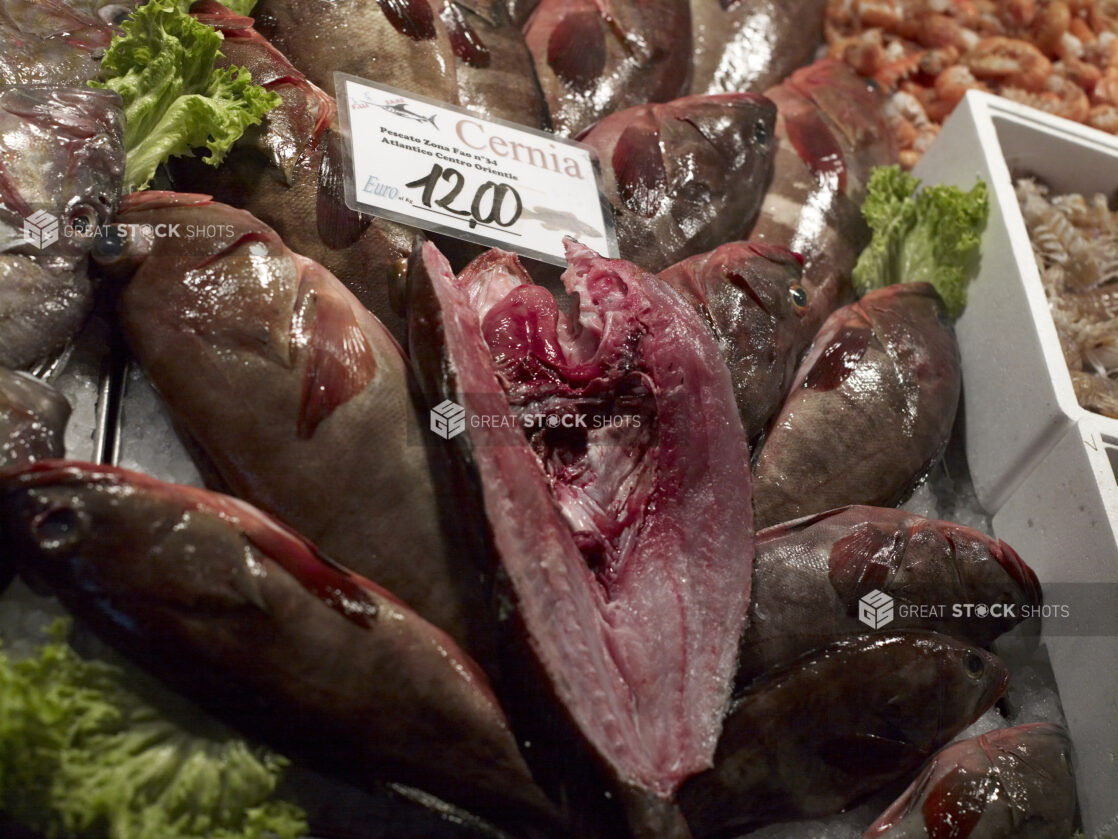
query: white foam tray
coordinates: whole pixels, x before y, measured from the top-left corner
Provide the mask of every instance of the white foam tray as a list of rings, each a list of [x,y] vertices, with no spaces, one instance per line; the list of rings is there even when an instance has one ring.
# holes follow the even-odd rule
[[[1108,193],[1118,192],[1118,138],[988,94],[971,91],[952,115],[913,173],[927,183],[951,184],[968,189],[981,177],[990,189],[990,217],[983,237],[981,267],[956,328],[962,361],[967,458],[979,501],[992,513],[995,534],[1016,548],[1037,573],[1042,584],[1118,583],[1118,421],[1083,410],[1076,400],[1010,175],[1034,174],[1057,192]],[[1069,635],[1067,625],[1045,620],[1042,629],[1073,740],[1082,815],[1087,836],[1093,836],[1118,818],[1118,636]]]
[[[913,173],[926,182],[957,185],[968,190],[980,176],[990,189],[990,217],[983,237],[981,268],[957,327],[963,370],[967,457],[979,501],[991,512],[997,511],[1034,467],[1081,418],[1092,415],[1077,404],[1010,175],[1030,173],[1042,178],[1055,192],[1114,193],[1118,190],[1118,138],[1113,136],[986,93],[971,91],[955,110]],[[1118,420],[1097,417],[1109,434],[1118,438]]]

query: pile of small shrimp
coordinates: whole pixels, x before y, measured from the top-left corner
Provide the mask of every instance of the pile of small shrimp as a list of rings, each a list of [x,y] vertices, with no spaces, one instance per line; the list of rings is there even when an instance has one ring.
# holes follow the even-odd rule
[[[828,0],[825,28],[830,55],[845,61],[860,73],[875,80],[889,95],[888,116],[899,145],[902,165],[911,169],[934,139],[943,121],[970,88],[984,90],[1111,133],[1118,133],[1118,0]]]
[[[1077,399],[1083,408],[1118,419],[1118,212],[1111,212],[1106,196],[1099,194],[1090,199],[1078,194],[1051,195],[1048,187],[1031,178],[1023,178],[1016,181],[1016,191]]]

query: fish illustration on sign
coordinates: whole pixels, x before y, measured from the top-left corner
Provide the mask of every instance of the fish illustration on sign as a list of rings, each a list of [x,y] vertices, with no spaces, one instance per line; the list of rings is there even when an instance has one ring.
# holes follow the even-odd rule
[[[395,115],[420,122],[427,122],[437,129],[437,125],[435,122],[435,115],[423,116],[412,111],[407,108],[407,104],[403,102],[399,102],[388,105],[377,106]]]
[[[587,224],[571,213],[544,207],[535,206],[523,212],[523,219],[535,219],[544,229],[565,232],[580,238],[587,237],[601,237],[601,231]]]

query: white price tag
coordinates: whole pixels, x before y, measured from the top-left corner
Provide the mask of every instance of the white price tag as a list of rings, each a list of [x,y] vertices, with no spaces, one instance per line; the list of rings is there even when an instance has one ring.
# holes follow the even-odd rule
[[[565,265],[563,238],[569,235],[605,256],[618,257],[612,215],[601,191],[597,159],[590,147],[500,120],[482,118],[460,108],[342,73],[334,74],[343,131],[349,144],[352,167],[346,178],[346,203],[351,209],[490,246],[498,247],[558,265]]]

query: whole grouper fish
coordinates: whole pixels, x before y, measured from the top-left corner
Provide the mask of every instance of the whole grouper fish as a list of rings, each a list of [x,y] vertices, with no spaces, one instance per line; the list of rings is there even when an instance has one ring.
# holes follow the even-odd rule
[[[1077,803],[1075,780],[1072,767],[1070,738],[1065,730],[1049,723],[1034,723],[998,730],[952,744],[936,754],[910,787],[867,830],[862,839],[936,839],[941,836],[956,839],[1064,839],[1072,835]]]
[[[680,792],[681,803],[696,837],[736,837],[769,823],[835,815],[870,793],[904,777],[991,707],[1007,687],[1009,672],[1000,660],[983,650],[934,633],[888,632],[855,636],[828,645],[778,669],[737,697],[727,716],[712,770],[690,779]]]
[[[109,45],[115,28],[142,0],[0,0],[0,85],[51,84],[77,86],[100,76],[100,57]]]
[[[759,529],[848,504],[892,506],[903,500],[944,449],[953,425],[961,387],[961,366],[953,328],[939,295],[928,283],[910,283],[881,288],[834,312],[823,325],[799,367],[789,396],[773,419],[755,466],[754,504]]]
[[[851,295],[850,276],[860,251],[868,244],[871,232],[859,213],[870,172],[876,166],[895,163],[897,154],[883,112],[884,98],[843,62],[827,59],[797,70],[784,82],[764,92],[778,108],[773,177],[750,237],[789,248],[805,257],[804,285],[810,296],[809,320],[817,329],[828,315]]]
[[[486,603],[480,572],[469,563],[469,534],[457,529],[456,502],[438,476],[438,457],[426,443],[439,441],[422,430],[410,372],[400,347],[377,320],[326,269],[288,249],[274,231],[249,214],[198,195],[146,191],[126,197],[117,221],[133,233],[123,242],[106,242],[95,256],[102,269],[126,281],[120,297],[120,321],[134,354],[167,404],[176,423],[199,447],[223,486],[276,516],[314,541],[329,557],[379,582],[472,652],[485,655]],[[178,235],[146,236],[144,228],[174,230]]]
[[[26,368],[50,359],[79,330],[92,306],[92,288],[87,271],[87,258],[98,228],[108,223],[119,201],[124,171],[123,120],[119,97],[113,92],[54,85],[23,85],[0,88],[0,367]]]
[[[533,71],[532,60],[520,30],[513,23],[504,0],[397,0],[388,3],[375,0],[263,0],[253,9],[259,31],[315,83],[333,96],[337,70],[474,111],[540,129],[549,126],[547,107]]]
[[[531,664],[516,671],[536,675],[557,716],[549,726],[541,697],[526,710],[535,750],[550,737],[568,758],[550,762],[551,771],[569,771],[573,746],[583,742],[604,769],[608,783],[629,809],[630,830],[640,835],[687,836],[670,798],[686,777],[710,766],[729,692],[748,600],[752,547],[748,445],[735,410],[730,378],[712,336],[695,311],[667,285],[629,262],[605,259],[569,239],[564,286],[578,301],[573,311],[561,314],[552,293],[533,283],[513,254],[488,251],[457,276],[430,242],[412,257],[408,304],[412,357],[438,411],[462,409],[460,441],[475,467],[506,589],[509,622],[525,639]]]
[[[1042,594],[1036,575],[1009,545],[963,525],[931,519],[893,508],[849,506],[764,529],[757,536],[749,621],[742,640],[737,679],[741,685],[773,667],[842,636],[865,632],[865,625],[859,618],[859,600],[877,590],[894,599],[890,630],[923,629],[937,631],[983,647],[1027,617],[1024,610],[1041,604]],[[997,604],[996,613],[977,617],[960,609],[965,604]]]
[[[604,191],[613,211],[620,255],[655,273],[687,257],[706,251],[743,234],[755,216],[771,174],[776,107],[758,94],[731,94],[692,96],[657,105],[640,105],[608,115],[578,138],[595,149],[601,161]]]
[[[762,91],[778,83],[798,68],[810,62],[815,51],[823,41],[823,21],[827,0],[690,0],[694,44],[690,93],[701,94],[741,91]]]
[[[507,827],[522,828],[550,820],[551,808],[531,777],[484,674],[448,635],[426,622],[384,588],[322,558],[311,544],[244,502],[207,491],[168,484],[117,468],[62,461],[44,461],[0,476],[0,525],[13,542],[3,559],[27,579],[50,588],[68,608],[110,643],[215,713],[289,752],[309,759],[325,771],[363,786],[386,780],[410,784]]]
[[[703,316],[719,344],[733,381],[735,397],[742,423],[750,440],[756,440],[787,395],[802,351],[808,346],[816,331],[807,318],[809,296],[802,284],[803,258],[787,250],[764,242],[729,242],[710,252],[690,257],[660,272],[659,277],[673,287]]]
[[[639,104],[670,101],[686,93],[691,64],[691,19],[687,0],[540,0],[524,25],[525,39],[534,59],[536,74],[548,104],[554,132],[572,137],[609,114]]]

